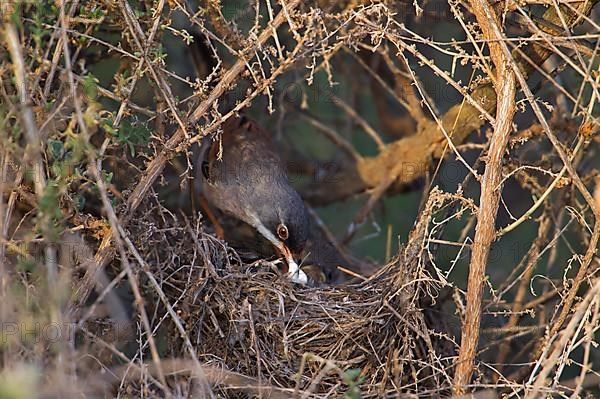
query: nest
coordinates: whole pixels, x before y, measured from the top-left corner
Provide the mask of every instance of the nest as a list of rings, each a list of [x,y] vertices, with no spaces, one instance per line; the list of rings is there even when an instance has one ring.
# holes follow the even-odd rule
[[[207,365],[236,373],[262,386],[276,387],[284,392],[299,391],[307,397],[338,396],[360,394],[364,397],[396,396],[398,392],[438,396],[450,383],[447,368],[448,343],[440,326],[435,326],[422,309],[424,303],[430,304],[437,293],[437,285],[424,268],[418,236],[423,234],[422,227],[416,226],[410,242],[394,260],[380,269],[374,276],[359,283],[334,287],[308,288],[294,284],[278,272],[271,262],[261,260],[246,265],[232,249],[203,230],[201,222],[181,221],[163,213],[161,217],[149,215],[138,220],[132,227],[133,236],[138,237],[137,246],[176,311],[200,362]],[[168,336],[171,355],[177,358],[190,357],[180,330],[172,323]],[[231,390],[221,385],[223,396],[231,395]]]

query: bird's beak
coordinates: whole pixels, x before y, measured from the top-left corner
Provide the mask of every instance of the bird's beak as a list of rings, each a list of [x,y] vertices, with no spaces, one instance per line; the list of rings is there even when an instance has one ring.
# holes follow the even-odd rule
[[[281,241],[274,236],[262,223],[258,223],[256,227],[259,232],[272,243],[281,255],[286,259],[288,266],[288,275],[291,277],[292,281],[302,284],[308,284],[308,278],[306,274],[301,270],[296,262],[290,249]]]
[[[292,253],[286,245],[280,241],[279,241],[276,247],[284,257],[288,264],[288,273],[291,277],[292,281],[302,284],[308,284],[308,278],[306,274],[300,269],[294,258]]]
[[[294,262],[295,264],[295,259],[291,251],[283,242],[279,241],[278,242],[274,244],[276,248],[280,255],[284,257],[288,263]]]

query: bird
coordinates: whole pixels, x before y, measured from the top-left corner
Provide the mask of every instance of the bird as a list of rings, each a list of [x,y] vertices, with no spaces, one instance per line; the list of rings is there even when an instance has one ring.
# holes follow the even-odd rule
[[[271,136],[255,121],[243,115],[229,117],[223,124],[221,135],[205,142],[200,149],[201,193],[209,204],[251,226],[273,246],[278,253],[284,257],[288,265],[288,273],[292,281],[302,284],[308,284],[308,276],[301,270],[296,262],[306,244],[309,234],[309,215],[301,197],[291,184],[282,161],[276,149]]]

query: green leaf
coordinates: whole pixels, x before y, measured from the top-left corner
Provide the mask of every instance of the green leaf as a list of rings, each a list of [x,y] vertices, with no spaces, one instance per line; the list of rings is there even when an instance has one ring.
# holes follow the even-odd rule
[[[61,217],[61,213],[58,202],[58,196],[59,192],[58,185],[55,181],[49,181],[45,188],[42,196],[39,203],[39,208],[41,212],[51,217],[57,218],[57,219]]]
[[[356,379],[360,376],[361,370],[359,369],[349,369],[345,371],[343,378],[345,383],[347,384],[354,383]]]
[[[135,147],[137,146],[146,145],[149,139],[151,134],[150,130],[145,123],[137,122],[132,123],[129,119],[124,119],[119,129],[118,135],[118,139],[121,143],[126,144],[129,149],[131,156],[135,156]]]
[[[100,119],[100,127],[107,133],[112,136],[118,136],[119,132],[117,131],[119,130],[114,127],[113,120],[112,116]]]
[[[348,386],[348,391],[344,393],[344,399],[360,399],[361,395],[359,385],[364,381],[365,377],[360,375],[362,371],[359,369],[349,369],[344,372],[343,379],[344,383]]]
[[[113,176],[113,172],[108,172],[104,170],[102,170],[102,177],[105,183],[110,184],[112,180]]]
[[[64,158],[65,154],[65,148],[63,142],[58,140],[50,139],[47,141],[47,145],[48,151],[51,157],[55,160],[61,160]]]
[[[92,74],[88,74],[83,81],[83,86],[86,96],[91,99],[97,99],[98,95],[98,79],[93,76]]]

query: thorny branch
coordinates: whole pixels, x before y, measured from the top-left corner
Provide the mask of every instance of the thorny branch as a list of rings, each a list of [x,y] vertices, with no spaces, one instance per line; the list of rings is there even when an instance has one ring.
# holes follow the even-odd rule
[[[495,68],[495,81],[497,101],[497,108],[493,134],[491,140],[484,173],[481,182],[481,191],[474,239],[471,248],[467,294],[460,349],[454,377],[454,392],[459,395],[465,393],[465,386],[470,380],[474,361],[479,340],[482,304],[486,267],[492,243],[496,237],[495,228],[496,217],[502,191],[502,161],[512,130],[515,111],[516,79],[513,71],[514,63],[510,52],[504,42],[505,36],[499,23],[500,19],[485,0],[471,0],[470,4],[476,16],[484,36],[488,43]]]

